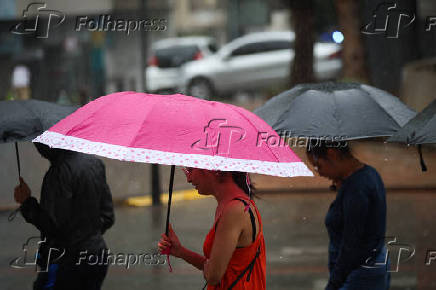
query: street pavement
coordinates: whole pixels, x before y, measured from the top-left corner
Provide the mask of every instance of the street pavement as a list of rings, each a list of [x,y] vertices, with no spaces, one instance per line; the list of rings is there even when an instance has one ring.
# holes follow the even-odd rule
[[[267,249],[267,289],[322,290],[328,278],[327,265],[327,246],[328,240],[323,220],[329,205],[334,198],[334,193],[325,193],[287,194],[263,194],[257,202],[262,215]],[[390,245],[391,260],[395,260],[400,249],[403,248],[398,266],[398,272],[392,273],[392,285],[390,289],[399,290],[413,289],[424,290],[435,289],[436,259],[428,266],[425,265],[427,250],[436,250],[436,234],[434,224],[436,216],[436,192],[397,192],[388,194],[388,225],[387,236],[396,237],[397,242]],[[164,229],[166,206],[158,207],[136,207],[118,206],[116,210],[116,224],[106,233],[105,238],[112,253],[136,256],[156,253],[156,245]],[[133,264],[126,268],[126,264],[121,262],[110,266],[103,290],[128,289],[202,289],[204,282],[201,273],[191,266],[176,258],[171,258],[173,272],[169,273],[167,265],[150,265],[146,262]],[[14,269],[9,266],[10,260],[23,255],[22,246],[27,238],[38,235],[37,230],[24,222],[20,215],[12,222],[7,221],[7,212],[0,212],[1,249],[0,256],[0,289],[31,289],[32,282],[36,274],[34,268]],[[213,222],[213,215],[216,203],[212,198],[174,202],[171,221],[183,244],[192,250],[201,251],[203,240]],[[413,248],[417,249],[415,255],[408,260]],[[390,270],[395,270],[397,263],[393,263]]]

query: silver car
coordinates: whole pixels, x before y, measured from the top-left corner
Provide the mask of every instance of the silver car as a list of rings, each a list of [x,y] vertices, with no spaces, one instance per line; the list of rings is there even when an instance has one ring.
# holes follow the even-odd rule
[[[185,62],[199,60],[210,55],[216,51],[215,42],[213,38],[209,37],[199,37],[189,37],[167,38],[153,43],[152,48],[152,55],[150,56],[146,70],[146,88],[148,92],[170,92],[175,90],[179,84],[180,74],[180,68]]]
[[[186,63],[182,68],[182,78],[179,89],[186,94],[206,99],[217,95],[230,94],[240,91],[250,91],[268,88],[284,84],[289,80],[290,64],[294,57],[294,44],[295,36],[293,32],[260,32],[250,34],[236,39],[222,47],[217,53],[198,61]],[[315,43],[314,48],[314,72],[317,79],[323,80],[338,77],[342,67],[342,62],[340,56],[341,46],[335,43]]]

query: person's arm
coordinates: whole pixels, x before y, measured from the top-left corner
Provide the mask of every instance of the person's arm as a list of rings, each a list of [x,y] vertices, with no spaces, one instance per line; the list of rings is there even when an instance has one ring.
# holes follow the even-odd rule
[[[113,226],[115,219],[111,192],[106,180],[105,166],[101,160],[98,160],[99,165],[100,169],[101,185],[100,212],[101,231],[103,235],[106,231],[106,230]]]
[[[366,250],[361,248],[361,243],[365,236],[365,222],[366,224],[369,208],[369,202],[368,195],[365,188],[355,186],[352,190],[347,190],[344,195],[343,200],[343,204],[344,227],[343,236],[336,264],[330,275],[326,290],[334,290],[339,289],[343,285],[351,271],[361,265],[367,257],[364,256],[368,253],[362,252]]]
[[[203,267],[206,260],[206,257],[190,250],[182,246],[177,236],[172,228],[171,223],[169,226],[169,231],[168,236],[162,233],[162,237],[158,244],[158,247],[161,253],[167,253],[169,250],[169,254],[175,257],[180,258],[184,260],[198,269],[203,271]]]
[[[245,218],[244,213],[244,206],[239,202],[236,201],[229,204],[223,213],[218,224],[216,231],[210,258],[207,262],[204,269],[204,276],[209,285],[215,285],[219,283],[224,275],[235,249],[236,249],[239,238],[243,230]]]
[[[179,255],[180,256],[175,256],[181,258],[198,269],[201,270],[205,269],[204,268],[204,265],[206,261],[206,257],[190,250],[184,247],[182,247],[181,251]]]
[[[63,232],[59,230],[59,228],[57,224],[44,209],[42,209],[38,202],[35,198],[31,196],[31,190],[22,178],[20,178],[20,185],[17,186],[14,193],[16,201],[21,204],[21,211],[22,215],[27,222],[32,224],[45,236],[54,237],[58,237]],[[63,204],[65,205],[60,205],[64,210],[68,211],[69,204]]]

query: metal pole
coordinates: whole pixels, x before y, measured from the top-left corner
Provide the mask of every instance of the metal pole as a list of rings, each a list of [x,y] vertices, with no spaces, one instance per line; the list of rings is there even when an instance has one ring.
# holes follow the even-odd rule
[[[161,201],[160,196],[162,191],[160,181],[159,166],[156,164],[152,164],[151,167],[151,174],[152,200],[152,204],[153,206],[157,205],[161,205]]]
[[[142,82],[141,83],[141,89],[144,93],[146,90],[146,71],[147,61],[148,41],[147,37],[149,32],[141,30],[140,33],[140,50],[141,62],[140,73]],[[151,185],[152,201],[152,205],[161,205],[161,201],[160,196],[162,192],[160,181],[159,166],[156,164],[151,164]],[[140,15],[142,19],[147,19],[147,0],[141,0],[140,3]]]

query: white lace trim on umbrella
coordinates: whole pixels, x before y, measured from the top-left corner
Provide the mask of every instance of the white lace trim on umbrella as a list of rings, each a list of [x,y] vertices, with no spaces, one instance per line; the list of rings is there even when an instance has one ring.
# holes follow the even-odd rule
[[[126,161],[182,166],[199,168],[211,170],[230,171],[235,171],[264,174],[268,175],[284,177],[307,176],[313,176],[313,174],[302,161],[296,162],[286,163],[255,160],[237,159],[220,156],[214,156],[198,154],[193,154],[175,153],[149,149],[125,147],[123,146],[91,141],[77,137],[67,136],[54,132],[46,131],[32,141],[45,144],[53,148],[60,148],[90,154],[95,154],[104,157]]]

